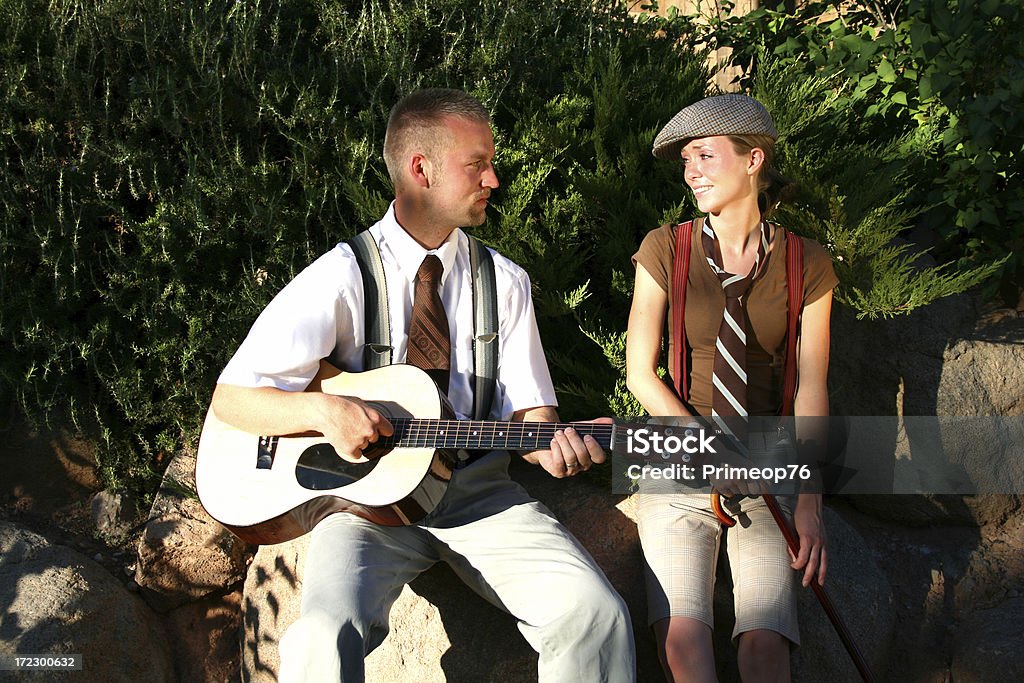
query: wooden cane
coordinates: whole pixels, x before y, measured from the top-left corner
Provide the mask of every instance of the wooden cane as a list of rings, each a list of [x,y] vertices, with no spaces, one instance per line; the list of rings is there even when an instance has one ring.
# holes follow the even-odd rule
[[[824,587],[814,579],[809,584],[865,683],[875,683],[875,679],[865,659],[853,639],[852,635],[836,610]],[[774,496],[770,494],[763,494],[763,498],[776,523],[781,531],[793,556],[798,558],[800,548],[798,538]],[[717,492],[711,492],[711,505],[716,517],[727,527],[735,526],[736,522],[724,511],[721,501],[721,495]]]

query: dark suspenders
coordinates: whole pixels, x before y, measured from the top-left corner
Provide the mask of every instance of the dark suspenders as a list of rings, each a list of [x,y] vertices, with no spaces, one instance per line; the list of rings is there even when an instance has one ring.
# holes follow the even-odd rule
[[[364,298],[364,333],[363,370],[371,370],[392,364],[393,347],[391,341],[387,289],[384,269],[377,245],[369,231],[364,231],[347,241],[353,251],[359,267],[363,286]]]
[[[478,420],[487,420],[494,397],[497,380],[498,358],[498,329],[497,296],[494,266],[492,256],[485,246],[470,235],[469,237],[471,268],[473,281],[474,333],[473,343],[474,347],[474,418]]]
[[[474,419],[481,420],[488,418],[496,390],[499,345],[498,340],[497,295],[493,259],[487,247],[468,234],[471,272],[473,284],[474,338]],[[390,365],[393,361],[393,346],[391,342],[386,279],[378,247],[369,231],[363,231],[347,242],[353,250],[360,270],[364,294],[364,371]]]

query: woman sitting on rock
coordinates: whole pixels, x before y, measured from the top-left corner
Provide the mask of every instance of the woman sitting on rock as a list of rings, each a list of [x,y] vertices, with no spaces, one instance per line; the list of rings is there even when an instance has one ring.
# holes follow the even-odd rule
[[[653,154],[661,159],[681,159],[687,184],[703,216],[687,228],[668,224],[648,233],[635,257],[636,278],[627,339],[627,385],[651,416],[707,417],[742,444],[759,435],[746,433],[748,415],[778,415],[782,404],[781,371],[787,348],[787,239],[800,239],[767,220],[791,183],[771,167],[777,131],[767,110],[758,102],[741,94],[706,98],[680,111],[655,138]],[[797,571],[801,569],[803,584],[825,580],[826,556],[821,495],[806,493],[780,501],[795,524],[802,550],[793,558],[762,497],[743,498],[736,511],[742,522],[728,531],[727,549],[733,582],[739,669],[744,681],[787,681],[790,675],[789,645],[799,643],[796,604]],[[712,608],[715,571],[722,529],[706,493],[640,493],[637,516],[646,564],[649,611],[666,677],[673,681],[715,681],[716,677],[712,640]],[[803,240],[803,308],[797,366],[800,383],[792,406],[796,416],[828,415],[827,377],[832,290],[837,283],[828,254],[817,242]],[[685,353],[684,378],[688,391],[676,392],[656,374],[668,315],[681,303],[672,282],[678,247],[688,232],[690,258],[686,277],[683,344],[669,334],[669,355]],[[745,483],[711,480],[723,495],[756,492]]]

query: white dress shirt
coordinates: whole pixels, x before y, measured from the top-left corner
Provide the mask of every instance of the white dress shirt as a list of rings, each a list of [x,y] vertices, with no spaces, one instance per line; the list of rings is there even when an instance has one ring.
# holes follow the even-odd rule
[[[320,359],[333,355],[349,371],[363,370],[364,318],[363,286],[355,256],[348,244],[341,243],[303,270],[265,308],[219,378],[218,383],[254,387],[270,386],[292,391],[302,391],[317,372]],[[406,363],[407,333],[412,306],[416,273],[426,255],[435,254],[443,263],[441,298],[450,322],[452,363],[449,397],[459,418],[469,418],[473,411],[472,373],[473,367],[473,296],[467,235],[457,228],[437,250],[425,250],[396,222],[393,203],[385,215],[370,231],[378,245],[385,272],[394,363]],[[523,269],[493,250],[498,305],[499,369],[491,419],[508,420],[516,410],[557,404],[535,319],[529,277]]]

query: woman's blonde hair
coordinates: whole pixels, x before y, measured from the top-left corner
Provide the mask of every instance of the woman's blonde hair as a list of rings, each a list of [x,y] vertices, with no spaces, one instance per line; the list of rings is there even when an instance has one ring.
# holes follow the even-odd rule
[[[727,135],[738,155],[745,155],[755,148],[761,149],[764,154],[764,161],[758,176],[758,205],[763,218],[769,218],[779,203],[790,200],[795,192],[796,186],[795,182],[785,176],[774,167],[775,140],[771,136],[751,134],[751,135]]]

